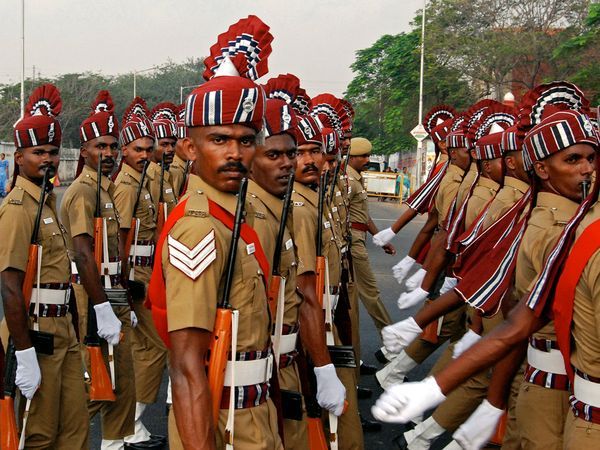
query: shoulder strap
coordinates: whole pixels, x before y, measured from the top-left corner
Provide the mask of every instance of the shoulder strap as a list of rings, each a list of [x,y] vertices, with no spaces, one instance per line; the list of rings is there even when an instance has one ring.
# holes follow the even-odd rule
[[[592,256],[600,249],[600,220],[597,220],[586,228],[574,244],[564,266],[557,285],[553,305],[553,311],[558,344],[563,357],[569,378],[573,383],[573,369],[570,362],[571,344],[571,326],[576,288],[584,270]]]

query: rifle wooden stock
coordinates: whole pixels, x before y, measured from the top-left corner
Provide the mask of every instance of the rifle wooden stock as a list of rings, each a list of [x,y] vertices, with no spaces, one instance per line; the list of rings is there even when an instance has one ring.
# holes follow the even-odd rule
[[[309,450],[327,450],[328,447],[323,428],[323,423],[321,418],[307,417],[307,426],[309,446]]]
[[[267,295],[268,297],[268,303],[271,316],[272,319],[275,320],[277,309],[279,291],[282,279],[281,275],[272,275]]]
[[[17,450],[19,443],[19,436],[15,414],[14,403],[14,399],[16,392],[15,377],[17,364],[15,354],[15,347],[10,341],[6,355],[6,366],[3,374],[5,383],[4,390],[4,397],[0,402],[0,449],[5,450]]]
[[[135,229],[137,225],[137,219],[133,216],[131,223],[124,245],[124,256],[125,260],[128,260],[133,242],[135,234]]]
[[[165,223],[165,215],[166,204],[163,202],[159,202],[158,206],[157,225],[157,236],[160,236]]]
[[[25,303],[25,308],[28,315],[29,305],[31,300],[33,285],[36,278],[37,272],[37,266],[38,254],[39,248],[37,244],[30,244],[28,253],[28,257],[22,289],[22,292]]]
[[[104,275],[102,270],[103,248],[103,221],[102,217],[95,217],[94,222],[94,259],[97,267],[98,273],[100,276]]]
[[[86,346],[90,359],[90,370],[91,384],[89,393],[91,401],[115,401],[116,397],[112,388],[112,384],[105,365],[104,360],[100,346],[87,344]]]
[[[421,334],[422,339],[433,344],[437,344],[439,339],[438,338],[438,319],[428,324],[423,330]]]
[[[325,257],[321,256],[317,256],[316,261],[316,284],[315,288],[317,297],[322,308],[323,306],[323,299],[325,284],[325,276],[326,266],[325,268],[326,262]]]
[[[212,398],[213,423],[217,427],[224,382],[225,373],[227,366],[228,358],[231,348],[232,334],[231,336],[232,324],[232,310],[227,308],[218,308],[216,314],[215,323],[211,343],[209,349],[207,365],[207,375],[208,383]],[[232,385],[231,389],[235,389]]]
[[[494,434],[491,438],[489,443],[497,446],[501,446],[503,441],[507,425],[507,412],[505,411],[501,417]]]

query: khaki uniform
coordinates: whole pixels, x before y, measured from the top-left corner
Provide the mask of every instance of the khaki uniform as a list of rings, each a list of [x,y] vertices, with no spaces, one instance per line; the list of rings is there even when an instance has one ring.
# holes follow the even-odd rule
[[[596,251],[589,260],[580,278],[576,288],[573,307],[573,317],[571,327],[571,363],[574,368],[581,372],[592,377],[600,378],[600,356],[598,352],[600,345],[600,309],[598,303],[600,296],[600,252]],[[563,448],[568,449],[591,449],[600,447],[600,425],[584,420],[583,413],[577,418],[571,410],[567,415],[564,431]],[[585,228],[600,218],[600,208],[597,202],[582,220],[576,232],[576,239],[581,235]],[[585,399],[577,399],[583,403]],[[596,392],[599,387],[596,383]]]
[[[187,203],[184,216],[174,225],[169,234],[169,245],[165,245],[161,256],[166,288],[168,327],[169,332],[190,328],[204,329],[212,333],[217,308],[225,281],[226,261],[232,232],[220,221],[209,214],[208,203],[209,198],[234,216],[236,207],[236,196],[216,190],[194,175],[190,175]],[[262,270],[250,247],[240,238],[229,303],[240,312],[237,353],[256,352],[266,356],[270,344],[270,320]],[[263,400],[259,406],[235,409],[234,447],[240,449],[283,449],[277,428],[277,413],[271,399]],[[170,248],[184,246],[191,250],[204,239],[207,246],[213,246],[214,250],[196,260],[196,272],[182,268]],[[217,448],[224,448],[224,434],[228,408],[221,410],[218,426],[216,432]],[[248,225],[254,226],[255,214],[251,205],[247,205],[246,217]],[[228,399],[228,393],[224,391],[224,398]]]
[[[160,198],[160,194],[161,174],[162,170],[160,165],[150,161],[146,176],[148,177],[148,186],[155,209],[158,213]],[[163,178],[163,201],[166,205],[168,214],[173,210],[177,203],[177,196],[171,182],[171,177],[170,170],[165,170]]]
[[[103,438],[109,440],[122,439],[133,432],[135,405],[135,385],[133,377],[133,367],[131,353],[131,327],[128,307],[113,307],[115,313],[122,323],[123,340],[114,348],[116,387],[116,402],[88,402],[88,410],[91,418],[99,411],[102,418]],[[82,235],[94,236],[94,215],[96,210],[97,182],[97,172],[85,165],[81,174],[65,192],[61,206],[61,216],[69,237],[68,245],[71,252],[73,251],[72,238]],[[119,260],[119,216],[115,207],[114,194],[115,187],[109,178],[102,177],[100,194],[101,214],[106,221],[108,255],[110,260],[115,261]],[[90,373],[88,352],[83,344],[83,338],[87,332],[88,308],[88,296],[83,285],[74,283],[73,287],[77,303],[82,356]],[[106,341],[102,341],[102,349],[108,368],[108,353]],[[120,287],[116,283],[113,287]]]
[[[167,351],[165,346],[156,331],[150,310],[144,307],[145,296],[133,299],[134,310],[138,320],[138,325],[133,329],[132,344],[137,402],[148,404],[156,401],[167,359]],[[154,246],[156,226],[156,210],[149,188],[151,180],[147,178],[142,189],[137,209],[133,211],[136,201],[137,190],[141,179],[141,173],[124,163],[115,181],[115,202],[121,218],[121,228],[129,228],[134,215],[140,222],[137,240],[137,245]],[[146,290],[152,271],[153,257],[142,257],[140,263],[135,265],[134,274],[135,281],[142,283]]]
[[[316,251],[315,240],[317,232],[318,193],[299,183],[295,183],[293,196],[294,208],[294,238],[297,246],[298,262],[298,275],[310,272],[316,273]],[[339,448],[344,450],[349,449],[360,449],[364,447],[362,429],[358,412],[358,401],[356,393],[357,380],[356,371],[352,369],[342,368],[336,368],[336,373],[346,389],[346,399],[348,403],[348,409],[339,419],[338,430],[339,436]],[[338,286],[340,278],[340,253],[331,223],[327,218],[327,210],[324,210],[322,237],[323,244],[322,253],[327,258],[330,275],[330,283],[332,287]],[[336,344],[340,344],[336,335]]]
[[[494,198],[500,187],[500,185],[494,181],[481,175],[468,201],[465,218],[465,229],[468,229],[479,215],[493,198]]]
[[[175,196],[178,198],[181,192],[186,176],[188,170],[187,169],[188,162],[183,160],[176,154],[174,157],[173,161],[169,168],[169,172],[171,180],[171,184],[173,188]]]
[[[473,161],[470,165],[469,170],[465,173],[457,192],[457,200],[456,204],[459,208],[467,198],[469,194],[470,189],[473,182],[477,176],[478,172],[477,164]]]
[[[26,448],[86,449],[89,424],[86,413],[85,390],[78,345],[71,315],[67,313],[61,317],[43,317],[45,306],[44,295],[41,292],[38,319],[39,331],[54,335],[54,351],[52,355],[37,354],[42,379],[42,383],[32,399],[26,430]],[[38,207],[41,188],[19,175],[15,186],[5,199],[0,209],[0,272],[11,268],[25,273],[28,259],[28,251]],[[56,195],[51,192],[43,206],[39,234],[42,256],[40,279],[41,285],[64,284],[62,288],[68,303],[67,289],[70,276],[70,264],[66,250],[66,231],[59,221],[56,211]],[[34,322],[36,290],[31,299],[29,314],[31,329]],[[67,304],[62,306],[63,311],[68,308]]]
[[[495,222],[520,200],[525,193],[530,187],[528,184],[520,180],[509,176],[504,176],[504,185],[498,192],[494,198],[494,200],[490,205],[486,214],[482,227],[486,229]]]
[[[464,330],[465,307],[461,307],[449,313],[444,315],[442,326],[438,335],[438,343],[434,344],[419,338],[413,341],[405,350],[406,353],[411,359],[420,364],[445,342],[449,340],[455,342],[460,339]],[[438,216],[438,227],[442,229],[450,208],[457,194],[465,173],[462,169],[451,163],[441,181],[434,203]],[[438,364],[443,363],[439,359]]]
[[[249,181],[248,189],[251,203],[255,211],[254,227],[259,237],[268,260],[272,263],[276,244],[283,207],[283,201],[269,193],[253,181]],[[285,329],[296,330],[298,326],[299,310],[303,298],[297,293],[296,270],[297,266],[294,243],[291,232],[293,226],[290,212],[282,244],[280,267],[280,273],[285,282],[285,295],[283,321],[285,335]],[[286,450],[294,449],[303,450],[308,448],[308,440],[306,420],[298,421],[285,419],[284,424],[284,438]],[[281,389],[296,392],[301,392],[300,380],[297,366],[293,359],[291,364],[287,363],[288,358],[293,358],[293,351],[289,355],[280,358],[278,377]]]
[[[547,193],[538,193],[537,206],[532,212],[520,247],[517,262],[515,291],[520,299],[530,290],[538,275],[543,269],[545,260],[554,247],[565,226],[577,210],[578,204],[558,195]],[[546,388],[523,380],[516,402],[516,424],[521,440],[522,449],[537,449],[562,448],[563,430],[569,407],[569,392],[565,390]],[[532,336],[537,339],[556,340],[553,322],[550,322]]]
[[[368,211],[368,197],[363,185],[361,174],[348,165],[349,195],[348,193],[349,204],[348,208],[351,226],[351,233],[352,239],[351,248],[356,284],[360,298],[379,332],[385,326],[391,324],[391,319],[381,299],[376,279],[370,266],[366,244],[366,232],[355,228],[354,224],[366,226],[370,219]]]

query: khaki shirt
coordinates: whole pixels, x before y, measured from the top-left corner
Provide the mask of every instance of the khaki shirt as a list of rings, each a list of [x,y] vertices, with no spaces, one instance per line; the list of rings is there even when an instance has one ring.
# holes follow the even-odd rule
[[[480,176],[471,196],[468,200],[465,219],[465,228],[468,229],[490,201],[496,194],[500,187],[498,183],[486,177]]]
[[[504,185],[498,192],[487,211],[483,224],[483,229],[486,229],[501,217],[520,200],[529,188],[528,184],[516,178],[505,176],[504,179]]]
[[[81,173],[65,192],[61,204],[61,219],[67,231],[67,241],[70,252],[73,252],[72,238],[84,234],[93,238],[97,196],[97,172],[85,164]],[[107,243],[109,258],[119,258],[119,229],[120,225],[118,212],[115,206],[114,196],[115,186],[109,178],[102,176],[101,183],[100,200],[101,216],[106,219]]]
[[[151,161],[147,171],[148,182],[148,186],[155,209],[158,212],[160,200],[160,187],[161,181],[160,181],[162,169],[160,165]],[[171,183],[171,176],[169,170],[165,170],[163,178],[163,202],[166,203],[168,215],[173,210],[177,203],[177,198],[173,187]]]
[[[350,222],[354,222],[364,224],[368,224],[369,220],[368,201],[368,195],[366,190],[364,187],[361,174],[349,165],[347,169],[349,188],[348,199]]]
[[[15,186],[4,200],[0,208],[0,272],[10,268],[25,272],[28,260],[28,254],[38,209],[41,187],[18,175]],[[56,209],[56,197],[55,193],[50,193],[46,198],[42,211],[38,238],[42,249],[42,262],[40,276],[40,283],[68,283],[70,276],[70,263],[67,255],[66,238],[66,231],[59,221]]]
[[[181,191],[185,178],[187,170],[187,162],[182,159],[177,155],[175,155],[172,163],[169,168],[170,177],[171,179],[170,181],[173,188],[175,196],[178,197]]]
[[[438,191],[435,198],[435,205],[438,215],[438,226],[442,226],[446,219],[450,208],[455,198],[464,175],[464,171],[459,167],[453,164],[450,164],[445,174],[440,183]]]
[[[537,196],[537,203],[531,214],[518,251],[515,275],[515,288],[518,299],[522,299],[525,293],[529,292],[542,268],[545,259],[554,246],[565,226],[575,213],[578,207],[577,203],[558,195],[541,191]]]
[[[573,311],[573,319],[571,331],[574,343],[572,347],[571,362],[577,368],[587,374],[596,377],[600,377],[600,319],[600,251],[598,251],[589,259],[576,288]],[[577,229],[576,235],[577,239],[586,227],[600,218],[600,205],[598,201],[590,210]]]
[[[318,193],[306,186],[295,182],[292,199],[294,203],[293,215],[294,231],[294,238],[297,246],[298,266],[298,275],[310,272],[316,272],[316,245],[318,201]],[[330,277],[330,286],[337,286],[340,279],[340,250],[334,237],[332,224],[328,219],[326,209],[324,208],[322,239],[322,255],[327,257]]]
[[[152,197],[148,189],[148,177],[144,181],[144,185],[142,188],[136,212],[133,211],[136,201],[138,187],[140,183],[142,174],[131,167],[124,162],[115,182],[116,187],[114,196],[118,212],[121,218],[121,228],[129,230],[133,215],[140,220],[140,225],[138,235],[138,240],[154,240],[156,225],[156,212]]]
[[[472,184],[477,176],[478,172],[476,163],[472,162],[470,166],[468,171],[465,173],[463,178],[458,189],[456,206],[459,208],[467,198],[470,189]]]
[[[165,278],[168,327],[170,332],[190,328],[203,329],[212,332],[218,303],[221,301],[226,276],[227,256],[233,232],[220,221],[209,214],[209,198],[234,216],[237,202],[235,195],[218,191],[196,176],[190,175],[185,215],[179,219],[170,231],[162,252],[163,273]],[[266,292],[261,268],[250,247],[240,238],[238,246],[229,303],[240,312],[237,351],[266,350],[270,340],[270,322]],[[255,215],[253,207],[246,203],[246,217],[248,225],[253,226]],[[182,254],[185,261],[181,262]]]
[[[258,235],[268,260],[273,265],[276,242],[278,236],[281,217],[283,210],[283,201],[269,193],[253,181],[249,181],[249,200],[255,211],[254,228]],[[298,324],[299,308],[302,301],[296,290],[296,274],[297,266],[294,243],[291,231],[293,229],[291,208],[282,242],[280,266],[280,276],[286,280],[283,324],[292,326]],[[269,282],[272,275],[269,274]]]

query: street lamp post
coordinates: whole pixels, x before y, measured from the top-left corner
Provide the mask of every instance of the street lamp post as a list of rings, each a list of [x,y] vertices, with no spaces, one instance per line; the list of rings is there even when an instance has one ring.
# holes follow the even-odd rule
[[[183,103],[183,93],[184,89],[189,89],[197,87],[199,85],[190,85],[188,86],[180,86],[180,104]]]
[[[146,69],[138,70],[134,70],[133,73],[133,97],[134,99],[137,95],[137,74],[147,72],[159,68],[159,66],[153,66],[151,67]]]
[[[21,119],[24,115],[25,111],[25,90],[24,86],[25,80],[25,17],[24,19],[25,11],[25,0],[21,0],[21,55],[22,59],[21,64],[21,84],[20,101]]]
[[[422,124],[423,114],[423,93],[424,71],[424,62],[425,40],[425,22],[426,0],[423,0],[422,19],[421,42],[420,71],[419,105],[418,118],[418,124]],[[423,168],[423,139],[418,140],[417,155],[417,185],[420,186],[422,182]]]

